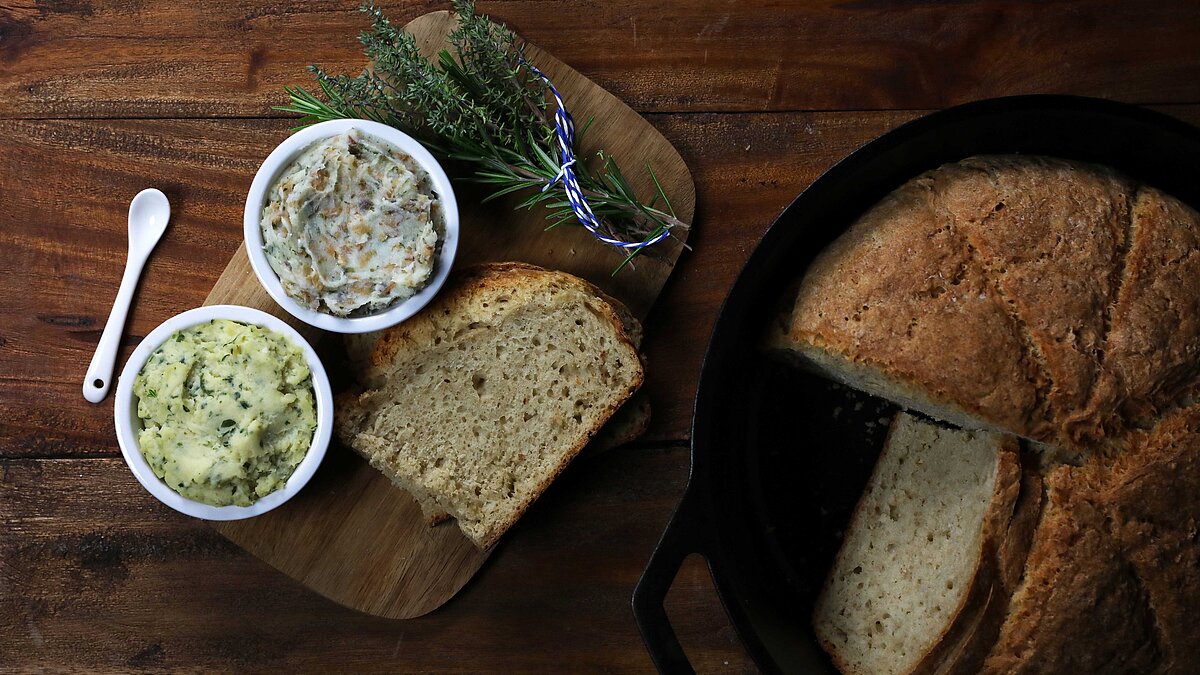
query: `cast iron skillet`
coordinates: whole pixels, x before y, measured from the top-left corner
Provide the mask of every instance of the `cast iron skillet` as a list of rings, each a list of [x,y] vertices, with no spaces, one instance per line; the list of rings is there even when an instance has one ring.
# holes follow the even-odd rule
[[[1041,154],[1106,164],[1200,208],[1200,130],[1165,115],[1129,105],[1095,99],[1058,96],[1022,96],[981,101],[934,113],[898,128],[858,150],[819,178],[781,214],[753,253],[724,303],[705,357],[693,418],[691,472],[688,487],[633,595],[633,612],[655,664],[664,672],[690,671],[690,666],[668,622],[662,603],[683,559],[694,552],[706,558],[718,592],[736,630],[759,667],[768,672],[835,673],[809,626],[811,608],[852,508],[868,478],[893,409],[885,403],[780,365],[760,352],[757,343],[784,287],[802,274],[813,257],[869,207],[910,178],[942,164],[985,153]]]

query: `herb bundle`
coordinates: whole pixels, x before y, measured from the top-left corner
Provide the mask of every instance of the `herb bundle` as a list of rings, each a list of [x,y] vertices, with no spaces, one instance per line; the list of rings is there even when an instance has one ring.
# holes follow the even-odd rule
[[[524,61],[524,43],[507,28],[475,13],[474,0],[453,0],[460,24],[448,37],[454,54],[442,49],[434,63],[419,53],[413,36],[392,24],[377,6],[368,3],[360,9],[371,16],[372,27],[359,38],[373,66],[357,76],[333,75],[314,65],[310,67],[325,100],[302,88],[285,88],[292,102],[277,109],[302,115],[302,125],[335,119],[360,118],[391,125],[413,136],[440,157],[473,165],[473,179],[493,187],[485,202],[513,193],[529,191],[517,208],[546,207],[549,228],[578,221],[564,191],[549,188],[559,180],[562,169],[545,82],[533,74]],[[599,151],[591,165],[581,160],[572,166],[582,192],[600,223],[599,234],[622,241],[647,243],[674,229],[689,227],[678,219],[650,164],[645,166],[656,188],[655,197],[645,204],[638,198],[612,157]],[[625,257],[616,272],[646,249],[639,245],[630,252],[615,246]],[[588,130],[586,125],[576,134],[576,144]]]

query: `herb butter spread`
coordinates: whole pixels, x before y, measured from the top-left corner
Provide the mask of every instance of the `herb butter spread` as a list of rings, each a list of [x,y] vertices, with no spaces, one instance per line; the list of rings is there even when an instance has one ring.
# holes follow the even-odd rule
[[[339,316],[374,312],[412,296],[426,284],[432,274],[441,225],[440,208],[426,172],[409,156],[382,140],[355,130],[314,143],[286,168],[269,190],[261,221],[265,254],[288,296],[309,309]]]
[[[309,367],[301,350],[279,334],[263,328],[227,320],[216,320],[178,331],[151,355],[132,385],[143,427],[138,434],[140,451],[156,475],[183,497],[215,506],[247,505],[282,487],[310,448],[316,426],[315,404]]]

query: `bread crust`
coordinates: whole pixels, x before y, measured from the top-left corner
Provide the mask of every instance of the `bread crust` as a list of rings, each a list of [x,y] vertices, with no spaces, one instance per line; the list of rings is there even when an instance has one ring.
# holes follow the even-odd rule
[[[1163,656],[1157,667],[1160,672],[1196,672],[1200,667],[1200,624],[1193,615],[1200,606],[1200,500],[1195,499],[1200,493],[1200,406],[1191,406],[1176,411],[1164,418],[1153,431],[1135,434],[1128,450],[1117,457],[1112,468],[1104,472],[1094,498],[1107,517],[1112,536],[1121,546],[1133,572],[1146,591],[1157,638]]]
[[[941,201],[937,176],[935,171],[906,183],[870,210],[816,258],[809,269],[783,322],[784,332],[775,343],[802,353],[807,346],[879,370],[920,390],[927,403],[916,409],[942,419],[949,409],[957,418],[983,419],[987,427],[1006,430],[1029,437],[1046,438],[1053,434],[1039,402],[1038,390],[1047,379],[1038,360],[1030,354],[1022,334]]]
[[[984,663],[981,673],[1112,673],[1151,672],[1161,660],[1160,649],[1153,627],[1152,612],[1144,589],[1131,570],[1119,543],[1109,535],[1104,514],[1088,497],[1086,487],[1081,486],[1076,467],[1061,466],[1047,476],[1048,498],[1021,583],[1012,597],[1011,608],[995,644]]]
[[[950,164],[911,180],[871,209],[813,262],[767,341],[811,363],[815,352],[828,354],[833,361],[864,366],[896,381],[872,392],[886,396],[902,384],[901,403],[936,417],[1009,432],[1080,455],[1133,426],[1146,425],[1188,391],[1196,391],[1200,368],[1200,294],[1193,289],[1200,270],[1200,214],[1170,196],[1137,184],[1105,167],[1041,157],[985,156]]]
[[[1105,356],[1096,387],[1078,417],[1086,420],[1097,419],[1110,430],[1149,425],[1194,390],[1200,371],[1200,294],[1195,290],[1200,270],[1200,214],[1178,200],[1150,187],[1139,188],[1132,207],[1131,244],[1123,272],[1123,282],[1111,313],[1112,328],[1104,345]]]
[[[1131,181],[1105,167],[1042,157],[1003,156],[970,158],[936,171],[941,200],[996,292],[1006,304],[1044,369],[1047,378],[1040,392],[1048,416],[1059,430],[1059,441],[1072,445],[1082,436],[1093,439],[1102,436],[1102,422],[1076,415],[1073,428],[1066,428],[1066,418],[1083,408],[1097,379],[1110,322],[1109,309],[1115,302],[1126,256],[1131,215],[1130,201],[1135,189]]]
[[[919,667],[922,673],[1200,672],[1200,623],[1187,618],[1200,603],[1200,415],[1195,404],[1200,386],[1200,214],[1180,201],[1103,167],[1045,157],[973,157],[919,176],[872,208],[813,262],[769,330],[768,346],[786,351],[808,368],[962,427],[1003,430],[1032,440],[1041,462],[1028,461],[1008,529],[987,539],[996,543],[992,561],[982,561],[966,605]]]

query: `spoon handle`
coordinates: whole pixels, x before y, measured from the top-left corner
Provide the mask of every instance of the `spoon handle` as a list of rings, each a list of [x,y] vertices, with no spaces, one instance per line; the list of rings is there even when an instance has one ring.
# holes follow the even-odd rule
[[[123,277],[109,317],[86,374],[83,386],[83,395],[90,403],[99,403],[104,399],[109,391],[123,331],[131,301],[147,256],[130,251]]]

